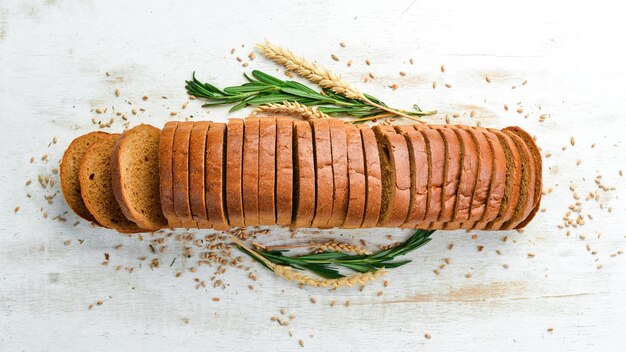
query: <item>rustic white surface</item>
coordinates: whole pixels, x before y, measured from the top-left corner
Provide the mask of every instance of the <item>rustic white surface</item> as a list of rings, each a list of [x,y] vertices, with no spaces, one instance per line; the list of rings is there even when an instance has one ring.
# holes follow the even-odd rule
[[[474,1],[248,1],[37,1],[1,0],[0,5],[0,158],[0,351],[58,351],[297,350],[302,338],[305,350],[544,351],[625,351],[626,255],[610,256],[625,248],[624,178],[617,175],[626,162],[623,143],[626,82],[623,9],[618,2]],[[258,281],[252,282],[243,271],[230,270],[224,277],[227,289],[195,289],[194,276],[208,281],[212,270],[174,275],[188,267],[180,257],[171,268],[167,265],[182,252],[179,243],[172,241],[158,271],[139,264],[141,255],[152,259],[147,242],[92,228],[83,222],[73,228],[76,217],[69,213],[65,224],[51,219],[68,210],[59,194],[51,206],[42,198],[59,190],[57,186],[42,191],[36,176],[51,174],[68,143],[78,135],[98,128],[90,120],[110,118],[114,109],[127,113],[134,107],[147,109],[130,118],[132,125],[145,122],[160,126],[177,110],[181,116],[225,120],[225,109],[204,110],[196,100],[184,111],[180,107],[187,99],[182,83],[196,69],[200,77],[222,86],[242,83],[241,73],[256,68],[279,74],[283,71],[259,56],[244,70],[234,57],[246,58],[254,45],[265,37],[327,66],[393,106],[410,107],[413,103],[442,112],[433,122],[458,111],[458,122],[499,127],[518,124],[535,134],[544,153],[544,184],[554,191],[542,199],[545,209],[523,233],[477,233],[477,240],[465,232],[439,233],[427,247],[410,255],[414,262],[391,272],[387,289],[378,281],[360,290],[299,289],[255,265]],[[557,227],[574,198],[568,187],[573,182],[581,195],[586,225],[567,233]],[[598,189],[593,179],[601,173],[603,183],[617,189],[600,193],[599,201],[583,201],[587,193]],[[357,238],[384,242],[384,233],[400,237],[406,233],[389,231],[351,232]],[[287,327],[269,320],[282,308],[297,317]],[[434,273],[445,257],[453,260],[437,277]],[[133,273],[113,269],[116,265],[137,267]],[[104,252],[111,254],[110,265],[102,266]],[[107,107],[109,112],[98,116],[93,109]],[[363,84],[369,71],[377,79]],[[88,306],[100,300],[105,303],[90,310]],[[121,131],[119,120],[110,130]],[[47,152],[50,163],[39,160]],[[47,146],[56,135],[59,143]],[[396,92],[386,86],[398,83]],[[550,116],[540,124],[541,113]],[[334,52],[341,62],[330,60]],[[520,101],[524,112],[516,113]]]

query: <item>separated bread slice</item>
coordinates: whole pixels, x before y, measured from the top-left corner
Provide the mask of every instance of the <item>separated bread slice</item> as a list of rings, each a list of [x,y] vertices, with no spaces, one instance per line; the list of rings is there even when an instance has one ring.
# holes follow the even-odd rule
[[[276,166],[276,121],[275,117],[260,117],[259,138],[259,213],[260,225],[271,225],[275,224],[275,188]]]
[[[60,167],[60,179],[62,191],[66,201],[71,209],[79,216],[84,219],[98,224],[96,220],[86,207],[81,195],[79,175],[79,170],[83,157],[90,146],[106,138],[110,134],[103,132],[91,132],[76,138],[70,143],[63,156]]]
[[[228,216],[229,225],[232,227],[240,227],[245,226],[243,208],[242,183],[243,169],[244,123],[242,119],[232,118],[228,120],[227,135],[226,167],[225,171],[226,175],[226,205]]]
[[[515,210],[510,220],[502,224],[501,228],[499,229],[506,230],[514,229],[519,224],[527,218],[532,211],[534,204],[534,189],[536,180],[535,165],[530,149],[526,143],[514,132],[506,129],[502,131],[509,136],[514,142],[520,154],[522,173],[522,177],[520,187],[520,191],[519,200]]]
[[[291,224],[293,204],[294,161],[293,128],[293,123],[291,118],[287,117],[277,117],[276,122],[277,133],[276,142],[276,183],[275,187],[276,209],[276,223],[280,225],[287,226]]]
[[[406,141],[403,136],[397,134],[392,126],[375,126],[373,129],[377,139],[381,166],[382,184],[383,186],[380,217],[378,225],[382,227],[398,227],[404,223],[407,217],[411,195],[411,186],[410,177],[407,177],[410,173],[409,153]]]
[[[357,126],[360,130],[362,139],[365,162],[366,184],[366,192],[365,207],[363,219],[362,228],[368,228],[375,227],[378,223],[380,213],[382,198],[382,182],[381,167],[377,142],[372,128],[363,124]]]
[[[122,211],[127,218],[137,224],[140,228],[154,230],[169,226],[167,220],[163,215],[160,202],[159,177],[155,172],[159,167],[159,143],[161,130],[149,125],[141,124],[125,132],[115,145],[111,157],[112,184],[114,195]]]
[[[422,134],[416,131],[412,125],[400,125],[395,127],[397,132],[405,137],[409,151],[411,190],[411,198],[407,218],[401,227],[408,228],[415,228],[418,224],[422,224],[425,216],[428,201],[427,197],[428,177],[428,159],[426,143]]]
[[[414,125],[415,129],[421,133],[427,143],[428,149],[429,172],[428,187],[428,205],[423,224],[417,226],[421,228],[433,228],[433,223],[437,221],[441,212],[444,178],[445,148],[443,138],[438,131],[427,126],[419,125]]]
[[[198,223],[198,227],[206,227],[210,226],[208,219],[206,210],[205,187],[205,161],[207,136],[211,123],[207,121],[198,121],[193,124],[190,136],[189,159],[189,200],[192,219]]]
[[[529,149],[532,155],[534,163],[535,179],[533,202],[534,205],[532,210],[528,216],[514,228],[518,229],[525,227],[534,217],[540,208],[543,187],[542,184],[542,160],[540,151],[538,146],[537,146],[533,137],[521,128],[517,126],[512,126],[504,129],[514,133],[524,141]]]
[[[493,156],[493,167],[491,183],[486,205],[486,209],[481,220],[473,227],[477,229],[483,229],[487,223],[493,220],[498,216],[505,191],[506,179],[506,172],[507,166],[505,153],[498,139],[494,134],[483,128],[480,129],[488,140]]]
[[[342,228],[356,228],[360,227],[363,220],[366,196],[366,182],[365,161],[361,135],[359,129],[353,124],[345,124],[347,147],[348,169],[348,206],[345,219]]]
[[[505,192],[501,204],[498,216],[483,228],[487,230],[499,229],[503,223],[511,219],[517,205],[519,198],[519,190],[521,179],[522,166],[519,153],[516,146],[511,138],[500,130],[494,129],[487,129],[498,138],[501,146],[505,153],[507,166]]]
[[[303,121],[294,121],[293,125],[294,131],[293,135],[294,177],[293,212],[291,223],[293,227],[311,227],[315,212],[316,198],[316,180],[315,157],[315,152],[311,125],[307,122]]]
[[[226,140],[226,125],[223,123],[212,123],[207,134],[205,161],[205,201],[207,208],[207,214],[208,220],[216,230],[228,230],[228,225],[225,204],[225,189],[224,176]]]
[[[471,229],[477,221],[481,219],[486,208],[486,204],[492,177],[493,167],[493,163],[492,152],[488,141],[484,134],[478,129],[467,126],[458,126],[469,133],[476,147],[478,154],[478,165],[474,192],[473,192],[469,217],[467,225],[465,223],[460,227],[466,229]]]
[[[311,121],[314,144],[314,151],[316,174],[316,201],[315,214],[312,225],[313,227],[322,228],[327,228],[332,211],[333,199],[333,180],[332,157],[329,122],[328,119],[317,119]]]
[[[131,221],[126,218],[114,196],[111,169],[111,155],[116,142],[122,136],[119,134],[111,134],[90,146],[84,155],[79,172],[79,178],[81,195],[88,210],[102,226],[115,229],[119,232],[126,233],[132,233],[145,231]]]
[[[331,215],[327,227],[341,227],[345,219],[347,212],[349,196],[348,164],[347,147],[347,141],[345,124],[342,120],[336,119],[330,119],[329,124],[330,129],[332,158],[333,178],[333,202]]]
[[[160,193],[162,213],[167,220],[170,227],[179,227],[182,225],[180,219],[177,218],[174,207],[173,194],[173,146],[174,136],[179,124],[177,121],[171,121],[166,123],[162,130],[159,142],[159,163]]]
[[[259,225],[259,213],[258,194],[259,186],[258,182],[259,178],[259,118],[250,117],[245,120],[243,156],[243,170],[242,191],[243,199],[244,221],[246,226],[255,226]]]
[[[173,194],[174,208],[176,216],[182,222],[182,226],[187,228],[196,226],[191,214],[189,199],[189,148],[190,136],[193,126],[193,122],[180,122],[176,130],[174,135],[172,153],[173,151]]]

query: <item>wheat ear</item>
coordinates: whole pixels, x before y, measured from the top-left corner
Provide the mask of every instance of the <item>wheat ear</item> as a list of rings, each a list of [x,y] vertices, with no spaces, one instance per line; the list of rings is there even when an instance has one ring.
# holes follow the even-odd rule
[[[283,278],[283,279],[314,287],[331,287],[335,288],[346,287],[351,287],[355,285],[361,285],[374,280],[386,274],[386,270],[381,268],[373,272],[359,273],[352,275],[335,279],[313,278],[302,273],[288,266],[278,265],[271,262],[248,246],[236,237],[229,235],[230,240],[262,262],[274,272],[276,276]]]
[[[330,118],[329,116],[318,110],[312,107],[301,104],[298,102],[290,102],[286,101],[280,104],[271,104],[261,105],[252,112],[252,116],[259,113],[270,113],[283,114],[296,115],[300,116],[304,120],[324,118]]]
[[[332,240],[319,244],[313,244],[311,248],[315,248],[319,252],[329,251],[334,252],[340,252],[349,254],[364,255],[368,255],[372,253],[366,249],[366,248],[348,243]]]
[[[296,55],[289,50],[273,44],[266,40],[261,44],[257,44],[257,49],[267,58],[283,66],[293,72],[324,88],[329,89],[338,94],[340,94],[352,99],[357,99],[384,111],[416,121],[426,123],[421,119],[373,102],[355,87],[328,70],[317,65],[301,57]]]

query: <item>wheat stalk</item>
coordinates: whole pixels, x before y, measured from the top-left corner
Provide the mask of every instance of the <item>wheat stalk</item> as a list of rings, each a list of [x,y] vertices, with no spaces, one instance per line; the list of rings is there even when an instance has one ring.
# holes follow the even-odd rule
[[[324,118],[330,118],[329,116],[318,110],[312,107],[301,104],[297,102],[290,102],[286,101],[280,104],[271,104],[261,105],[252,112],[252,116],[259,113],[270,113],[283,114],[296,115],[300,116],[304,120]]]
[[[410,119],[418,122],[425,123],[423,119],[418,118],[373,102],[355,87],[328,70],[317,65],[301,57],[296,55],[289,50],[273,44],[266,40],[261,44],[257,44],[257,49],[267,58],[283,66],[288,70],[296,73],[302,77],[322,87],[352,99],[357,99],[384,111]]]
[[[368,255],[372,253],[366,249],[366,248],[348,243],[335,241],[336,240],[330,240],[320,244],[314,244],[312,247],[316,249],[316,251],[321,252],[327,251],[336,252],[340,252],[349,254],[364,255]]]

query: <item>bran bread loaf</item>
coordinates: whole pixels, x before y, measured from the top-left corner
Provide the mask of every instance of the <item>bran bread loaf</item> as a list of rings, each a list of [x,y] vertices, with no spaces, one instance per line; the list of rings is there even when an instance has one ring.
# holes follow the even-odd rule
[[[240,227],[245,226],[243,210],[242,181],[244,134],[244,123],[242,119],[232,118],[228,120],[227,133],[226,167],[225,171],[226,175],[226,205],[228,216],[228,222],[231,227]]]
[[[261,117],[259,131],[260,134],[259,141],[259,217],[260,225],[270,225],[275,224],[275,188],[276,166],[276,117]]]
[[[228,230],[227,215],[225,205],[225,193],[224,170],[226,161],[225,152],[227,143],[226,139],[226,125],[223,123],[212,123],[209,130],[208,129],[205,156],[205,200],[208,220],[215,230]]]
[[[329,126],[331,141],[332,166],[333,170],[333,201],[332,210],[327,227],[341,227],[346,217],[348,205],[349,195],[348,162],[347,147],[347,140],[345,124],[341,119],[329,119]]]
[[[328,228],[330,217],[332,212],[333,196],[333,180],[332,157],[330,134],[330,128],[328,119],[317,119],[310,122],[312,126],[315,153],[314,151],[316,174],[316,201],[315,214],[312,226],[320,228]]]
[[[84,155],[89,147],[95,143],[103,139],[110,134],[103,132],[92,132],[84,135],[80,136],[73,140],[66,150],[63,156],[60,167],[60,181],[63,194],[70,208],[79,216],[84,219],[92,222],[98,225],[96,220],[86,207],[81,195],[80,187],[79,172],[80,166]]]
[[[162,212],[160,200],[160,194],[159,175],[155,172],[159,167],[159,143],[161,130],[149,125],[141,124],[125,132],[121,138],[116,141],[111,157],[112,184],[114,195],[124,215],[143,229],[157,230],[168,226],[168,223]]]
[[[382,184],[381,167],[377,143],[375,135],[372,129],[366,125],[360,124],[356,126],[360,130],[365,161],[366,185],[366,190],[365,207],[363,219],[361,226],[363,228],[368,228],[375,227],[378,223],[380,212],[382,197]]]
[[[259,225],[258,191],[259,187],[258,181],[259,169],[259,119],[255,117],[250,117],[245,119],[243,155],[243,172],[242,187],[243,201],[244,221],[246,226],[255,226]]]
[[[293,135],[294,177],[293,207],[291,223],[293,227],[311,227],[315,212],[316,198],[316,181],[315,152],[311,125],[308,122],[295,120],[293,124],[294,131]]]
[[[131,221],[126,218],[114,196],[111,169],[111,155],[116,142],[122,136],[119,134],[110,134],[90,146],[85,153],[82,160],[79,172],[79,178],[81,195],[87,208],[94,217],[102,226],[114,229],[123,233],[133,233],[145,231]]]
[[[345,124],[347,147],[348,169],[348,206],[345,220],[343,224],[343,228],[357,228],[361,226],[365,208],[366,188],[365,160],[360,130],[353,124]]]
[[[276,212],[276,224],[286,226],[291,224],[293,204],[294,161],[293,134],[293,123],[291,118],[282,116],[276,119],[277,136],[276,139],[276,182],[275,186]]]
[[[189,159],[189,197],[191,214],[193,220],[199,223],[197,227],[203,227],[200,223],[206,222],[209,224],[206,210],[205,189],[205,153],[207,145],[207,136],[211,123],[207,121],[198,121],[193,124],[190,136]]]

